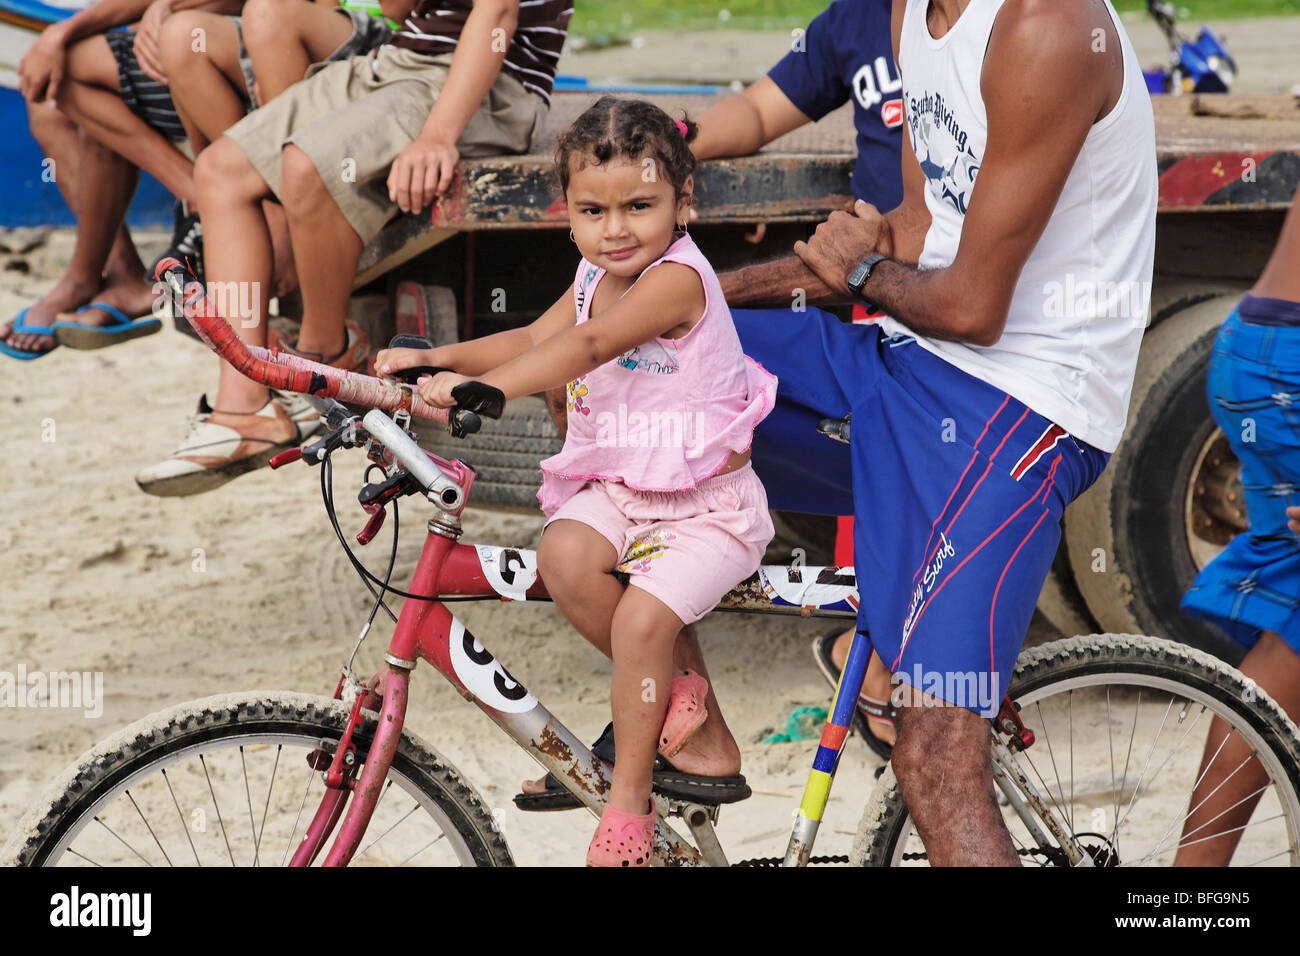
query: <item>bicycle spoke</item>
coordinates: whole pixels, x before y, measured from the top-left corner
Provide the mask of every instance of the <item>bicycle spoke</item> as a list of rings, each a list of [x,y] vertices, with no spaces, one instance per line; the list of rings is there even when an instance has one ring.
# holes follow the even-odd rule
[[[399,863],[398,866],[403,866],[411,860],[442,839],[446,836],[445,832],[440,834],[428,843]]]
[[[1181,826],[1188,818],[1198,810],[1256,755],[1252,753],[1209,793],[1204,796],[1195,806],[1190,806],[1183,816],[1174,820],[1160,837],[1159,844],[1163,843],[1175,826]],[[1226,743],[1228,738],[1226,735],[1224,740],[1193,785],[1192,790],[1193,795]]]
[[[148,866],[153,867],[150,863],[115,831],[105,823],[99,816],[95,816],[93,820],[106,830],[132,853]]]
[[[1038,779],[1044,793],[1051,802],[1056,811],[1062,816],[1066,816],[1066,811],[1053,793],[1052,787],[1047,784],[1031,755],[1026,750],[1023,754],[1030,768]],[[1044,716],[1040,702],[1035,704],[1039,717],[1039,723],[1042,729],[1044,738],[1048,746],[1049,757],[1052,756],[1052,748],[1045,715]],[[1057,773],[1057,793],[1064,798],[1064,790],[1060,783],[1059,773]],[[1052,763],[1055,770],[1054,756],[1052,757]]]
[[[104,865],[98,863],[73,849],[69,848],[67,852],[84,860],[88,863],[99,868],[104,868]]]
[[[1169,754],[1156,770],[1148,782],[1148,789],[1152,788],[1157,778],[1170,761],[1198,723],[1201,717],[1207,710],[1203,704],[1201,710],[1184,733],[1178,740]],[[1138,791],[1136,789],[1130,804],[1130,808],[1126,812],[1126,818],[1131,809],[1132,802],[1136,799]],[[1171,706],[1175,698],[1171,697]]]
[[[1138,795],[1141,791],[1142,783],[1145,778],[1146,771],[1149,767],[1153,755],[1174,702],[1173,696],[1171,695],[1169,704],[1166,708],[1156,735],[1148,752],[1147,757],[1134,788],[1128,804],[1125,809],[1123,819],[1117,820],[1115,829],[1117,833],[1121,824],[1131,811]],[[1136,715],[1134,727],[1136,726]]]
[[[1073,690],[1067,695],[1067,715],[1069,738],[1070,776],[1070,798],[1067,812],[1069,828],[1072,834],[1077,831],[1074,822],[1074,794],[1075,778],[1074,755],[1073,714]]]
[[[1119,810],[1119,791],[1115,781],[1114,766],[1114,752],[1111,713],[1111,687],[1107,684],[1106,691],[1106,723],[1109,767],[1112,790],[1112,821],[1117,821]],[[1118,855],[1119,848],[1112,835],[1112,843]]]
[[[214,808],[218,817],[219,824],[232,866],[236,866],[226,830],[224,826],[224,822],[211,780],[206,761],[203,754],[199,754],[199,760],[203,768],[209,791],[214,803]]]
[[[161,773],[167,786],[177,812],[182,829],[186,836],[195,859],[196,865],[203,867],[191,837],[189,828],[185,820],[183,812],[181,810],[169,777],[165,768],[162,768]]]
[[[260,855],[260,844],[265,829],[266,819],[270,804],[271,797],[278,768],[278,764],[283,748],[282,744],[277,746],[271,777],[268,787],[262,820],[257,832],[255,847],[255,866]]]
[[[253,817],[253,811],[251,803],[251,792],[248,781],[245,748],[241,745],[239,750],[241,769],[245,787],[246,801],[250,823],[250,832],[254,840],[254,857],[252,866],[256,868],[258,864],[257,839],[256,826]]]
[[[315,777],[313,770],[309,763],[305,789],[304,789],[303,794],[285,850],[282,856],[281,867],[283,867],[288,859],[289,850],[293,847],[294,836],[312,784]]]
[[[144,816],[129,789],[125,791],[125,795],[130,801],[151,836],[170,867],[175,867],[162,845],[148,821]]]

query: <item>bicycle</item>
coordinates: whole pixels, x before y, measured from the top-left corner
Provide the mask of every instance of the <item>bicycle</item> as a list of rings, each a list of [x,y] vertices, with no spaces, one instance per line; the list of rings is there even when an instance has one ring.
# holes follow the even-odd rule
[[[505,838],[477,792],[437,751],[403,726],[411,673],[421,659],[430,664],[597,817],[611,772],[456,619],[447,604],[459,600],[545,601],[534,551],[460,543],[460,519],[475,480],[471,467],[424,452],[406,429],[412,414],[446,424],[453,435],[471,432],[500,407],[471,390],[451,412],[424,405],[413,388],[245,346],[200,293],[187,297],[178,263],[163,263],[168,285],[205,342],[244,374],[273,388],[310,394],[324,404],[327,433],[313,444],[278,455],[272,468],[300,460],[321,467],[322,496],[335,533],[376,602],[330,698],[287,692],[254,692],[205,698],[146,717],[92,748],[61,776],[22,821],[0,858],[23,865],[211,862],[215,855],[234,865],[446,862],[488,866],[513,864]],[[1188,814],[1154,821],[1133,810],[1193,792],[1207,715],[1220,716],[1247,742],[1270,776],[1236,849],[1254,864],[1279,858],[1300,865],[1300,735],[1276,704],[1223,662],[1173,642],[1136,635],[1094,635],[1057,641],[1023,653],[990,735],[995,777],[1009,829],[1024,861],[1048,865],[1118,865],[1168,862],[1179,842],[1209,838],[1181,831]],[[783,857],[743,861],[739,865],[808,865],[813,847],[871,652],[860,635],[851,647]],[[853,569],[766,566],[722,599],[719,610],[852,618],[859,599]],[[366,571],[345,542],[333,505],[331,456],[341,448],[363,448],[383,479],[365,483],[357,497],[370,518],[357,541],[372,540],[392,505],[395,538],[385,579]],[[729,865],[714,827],[725,799],[656,795],[655,863]],[[850,863],[893,866],[926,860],[888,767],[860,823]],[[390,586],[398,529],[397,500],[422,495],[435,510],[409,592]],[[406,598],[380,672],[363,683],[351,668],[362,640],[389,592]],[[1110,766],[1080,773],[1075,764],[1076,694],[1082,729],[1106,732]],[[194,817],[210,809],[218,825],[195,842]],[[1127,728],[1126,756],[1117,778],[1114,730]],[[1157,746],[1172,718],[1173,747],[1166,753]],[[668,823],[682,818],[694,846]],[[1154,727],[1156,732],[1145,752],[1134,743]],[[291,786],[275,786],[301,758]],[[1070,736],[1067,750],[1059,747],[1062,722]],[[340,402],[369,407],[359,416]]]

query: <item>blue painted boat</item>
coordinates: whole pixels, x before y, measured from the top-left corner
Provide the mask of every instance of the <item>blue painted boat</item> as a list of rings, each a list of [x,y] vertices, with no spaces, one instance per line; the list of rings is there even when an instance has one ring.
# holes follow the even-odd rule
[[[41,149],[30,135],[24,101],[18,91],[17,67],[22,57],[45,26],[72,15],[84,4],[84,0],[69,0],[74,6],[64,7],[43,3],[38,0],[0,0],[0,227],[35,226],[71,226],[74,220],[54,182],[48,181]],[[155,179],[142,173],[136,196],[128,213],[128,222],[134,226],[171,226],[174,198]]]

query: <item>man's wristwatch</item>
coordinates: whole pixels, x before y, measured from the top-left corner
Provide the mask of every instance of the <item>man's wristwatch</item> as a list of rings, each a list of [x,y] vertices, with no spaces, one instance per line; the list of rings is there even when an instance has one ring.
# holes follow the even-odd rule
[[[868,308],[874,311],[875,307],[873,303],[863,299],[862,291],[865,284],[869,279],[877,264],[889,257],[879,254],[875,254],[863,260],[853,269],[848,278],[847,285],[855,297],[862,299]]]

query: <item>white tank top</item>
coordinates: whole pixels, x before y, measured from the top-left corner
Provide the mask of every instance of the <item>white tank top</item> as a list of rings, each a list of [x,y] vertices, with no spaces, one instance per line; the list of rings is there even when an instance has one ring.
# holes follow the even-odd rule
[[[1148,322],[1158,188],[1152,109],[1133,48],[1108,1],[1107,7],[1122,47],[1124,74],[1122,93],[1109,113],[1093,125],[1072,168],[1048,224],[1026,262],[1014,290],[1002,338],[989,347],[917,337],[923,347],[970,374],[999,388],[1101,451],[1114,451],[1123,433],[1141,337]],[[954,261],[968,204],[986,145],[987,119],[979,83],[985,51],[995,19],[1005,0],[973,0],[942,38],[933,39],[926,22],[928,0],[907,0],[901,32],[899,64],[910,140],[926,178],[924,198],[932,220],[918,265],[923,269],[942,268]],[[881,320],[886,331],[916,334],[895,319]]]

